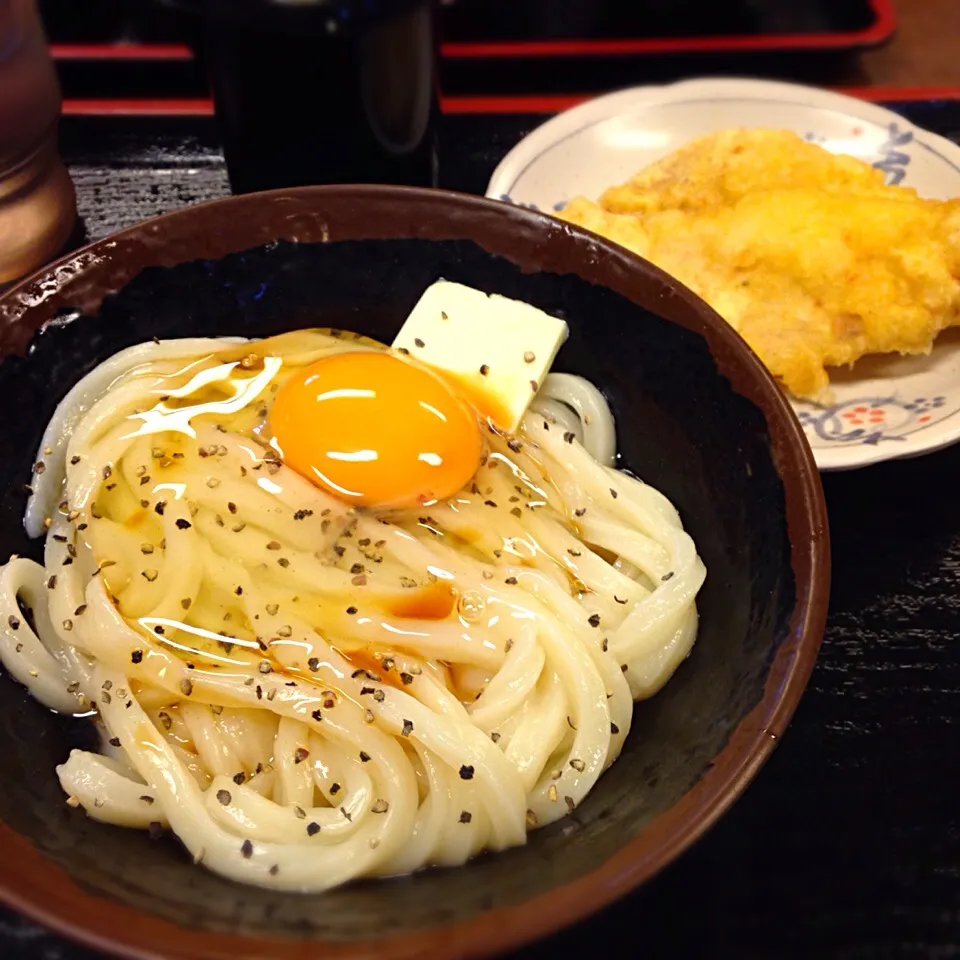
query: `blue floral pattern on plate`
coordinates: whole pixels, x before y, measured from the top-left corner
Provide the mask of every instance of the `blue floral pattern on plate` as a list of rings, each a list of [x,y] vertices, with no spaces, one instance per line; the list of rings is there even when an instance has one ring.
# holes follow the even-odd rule
[[[873,167],[884,172],[886,185],[899,185],[905,177],[912,156],[903,149],[914,142],[914,131],[901,129],[900,123],[892,122],[887,126],[887,138],[878,148],[879,159],[871,163]],[[827,143],[829,138],[821,134],[809,131],[802,136],[805,141],[821,145]],[[856,127],[850,132],[856,137],[862,135],[864,129]]]
[[[930,397],[920,397],[906,402],[894,396],[855,398],[836,405],[815,410],[799,409],[796,415],[812,443],[818,440],[830,443],[876,445],[883,442],[903,442],[908,435],[924,429],[940,418],[937,411],[945,410],[947,397],[941,395]]]
[[[526,208],[538,212],[542,212],[537,204],[530,202],[518,202],[513,200],[509,194],[500,194],[498,198],[499,200]],[[551,206],[551,212],[561,212],[569,202],[565,200],[555,202]]]
[[[888,139],[881,144],[879,150],[881,159],[873,163],[874,168],[884,171],[887,185],[899,185],[906,175],[907,167],[910,163],[911,157],[903,148],[914,142],[914,133],[909,130],[901,130],[899,124],[891,122],[888,126]]]

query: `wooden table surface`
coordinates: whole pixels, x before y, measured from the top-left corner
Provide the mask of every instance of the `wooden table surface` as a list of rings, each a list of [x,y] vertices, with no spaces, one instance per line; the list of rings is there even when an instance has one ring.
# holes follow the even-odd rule
[[[897,34],[885,46],[860,54],[858,84],[882,86],[960,86],[960,0],[894,0],[898,23]]]

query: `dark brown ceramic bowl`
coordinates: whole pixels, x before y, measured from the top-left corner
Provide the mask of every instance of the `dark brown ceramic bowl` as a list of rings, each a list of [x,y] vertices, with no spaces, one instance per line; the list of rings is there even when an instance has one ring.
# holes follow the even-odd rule
[[[702,625],[694,652],[659,696],[638,706],[626,749],[574,815],[532,835],[527,846],[449,870],[434,870],[390,881],[360,883],[320,896],[294,896],[241,887],[192,865],[176,842],[98,824],[65,804],[53,768],[89,727],[45,712],[12,682],[0,679],[0,899],[71,937],[124,957],[188,960],[481,957],[500,952],[580,919],[649,878],[706,830],[743,790],[782,735],[812,669],[825,621],[828,592],[828,537],[819,476],[796,419],[774,383],[739,337],[706,305],[658,270],[599,238],[518,207],[443,192],[371,187],[329,187],[233,198],[183,210],[122,232],[50,267],[0,300],[0,393],[7,413],[1,418],[0,555],[38,551],[21,536],[20,518],[36,440],[57,400],[80,375],[120,347],[154,336],[264,334],[303,325],[336,325],[389,340],[424,287],[440,275],[531,302],[568,318],[572,332],[557,367],[586,375],[607,393],[618,423],[623,464],[665,492],[678,507],[710,572],[699,598]]]

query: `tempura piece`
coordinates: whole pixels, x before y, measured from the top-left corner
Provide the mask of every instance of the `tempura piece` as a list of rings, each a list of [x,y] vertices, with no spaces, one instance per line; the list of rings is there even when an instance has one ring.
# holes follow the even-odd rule
[[[913,189],[884,185],[882,172],[855,158],[835,155],[787,131],[733,130],[706,136],[639,172],[628,183],[608,189],[596,204],[581,197],[572,201],[560,216],[625,246],[672,274],[710,303],[744,338],[783,386],[795,396],[826,403],[831,398],[826,367],[852,364],[869,353],[927,354],[937,334],[960,319],[960,201],[922,200]]]

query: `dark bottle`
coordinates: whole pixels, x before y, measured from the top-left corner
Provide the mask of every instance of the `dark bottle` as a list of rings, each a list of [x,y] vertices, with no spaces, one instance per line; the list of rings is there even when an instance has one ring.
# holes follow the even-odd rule
[[[437,53],[431,0],[194,0],[203,17],[201,54],[210,75],[232,189],[239,192],[307,184],[342,182],[375,182],[431,186],[436,183]]]

